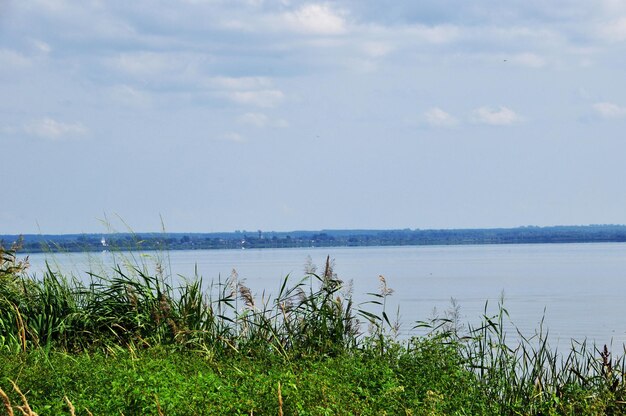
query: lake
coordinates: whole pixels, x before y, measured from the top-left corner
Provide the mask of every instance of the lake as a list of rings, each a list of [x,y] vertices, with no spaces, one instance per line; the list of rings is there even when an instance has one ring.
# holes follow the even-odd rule
[[[389,299],[387,313],[391,318],[400,307],[401,335],[405,337],[416,332],[411,330],[416,321],[424,320],[450,309],[452,298],[460,305],[460,319],[462,323],[478,323],[488,300],[490,313],[495,313],[498,300],[502,297],[513,322],[524,335],[532,335],[545,315],[544,328],[549,329],[551,343],[565,348],[571,338],[621,346],[626,340],[626,243],[596,243],[592,244],[552,244],[372,247],[314,248],[243,250],[199,250],[189,251],[116,253],[117,262],[122,255],[153,269],[157,259],[162,262],[165,270],[177,279],[193,277],[195,266],[205,281],[229,276],[233,268],[259,298],[263,292],[276,293],[285,275],[289,274],[294,282],[303,277],[308,256],[322,274],[327,254],[335,261],[335,273],[345,282],[352,281],[355,302],[370,300],[366,293],[379,291],[379,275],[383,275],[394,292]],[[45,255],[30,254],[31,271],[40,277],[46,260],[63,271],[85,276],[84,271],[100,274],[115,262],[112,252]]]

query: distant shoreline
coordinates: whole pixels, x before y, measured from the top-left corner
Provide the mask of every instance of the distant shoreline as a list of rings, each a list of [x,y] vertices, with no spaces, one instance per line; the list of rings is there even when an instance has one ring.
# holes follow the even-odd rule
[[[588,225],[583,226],[522,227],[512,228],[478,229],[437,229],[424,230],[416,229],[376,230],[333,230],[280,232],[268,231],[241,231],[218,233],[102,233],[51,235],[0,235],[0,244],[7,249],[17,243],[20,253],[62,252],[131,251],[173,250],[248,249],[281,248],[340,247],[413,246],[448,245],[509,244],[588,243],[626,242],[626,225]]]

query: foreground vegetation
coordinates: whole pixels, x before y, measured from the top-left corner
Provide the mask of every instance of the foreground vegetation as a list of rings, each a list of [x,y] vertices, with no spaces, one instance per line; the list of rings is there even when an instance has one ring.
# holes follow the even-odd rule
[[[626,414],[625,364],[623,356],[613,357],[608,349],[572,342],[572,348],[563,355],[551,349],[541,331],[531,337],[518,336],[514,344],[508,342],[502,328],[508,314],[501,304],[492,315],[486,309],[481,326],[464,328],[452,318],[442,318],[418,324],[430,328],[429,335],[399,341],[394,338],[396,327],[384,307],[392,292],[381,275],[381,289],[365,304],[353,305],[350,292],[334,272],[329,258],[319,274],[311,264],[303,280],[283,279],[275,296],[256,299],[237,275],[205,285],[198,276],[175,287],[158,263],[151,273],[145,265],[121,260],[108,275],[78,280],[49,269],[42,279],[32,279],[27,273],[27,261],[17,259],[14,250],[0,250],[0,396],[5,414],[123,414],[127,415],[250,414],[318,415],[345,414],[433,415],[454,414]]]

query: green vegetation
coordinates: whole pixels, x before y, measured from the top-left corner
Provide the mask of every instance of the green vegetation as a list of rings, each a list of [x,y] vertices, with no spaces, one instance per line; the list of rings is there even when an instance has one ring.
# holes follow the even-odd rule
[[[601,349],[574,342],[569,353],[559,354],[550,348],[542,332],[511,345],[502,329],[508,314],[501,304],[493,315],[486,308],[481,326],[465,328],[451,318],[419,323],[431,329],[429,335],[399,341],[394,338],[395,325],[385,310],[386,299],[392,292],[381,275],[381,286],[368,303],[356,306],[328,260],[319,274],[312,265],[303,280],[283,279],[274,297],[255,299],[236,274],[205,286],[199,276],[174,287],[158,263],[151,274],[146,267],[122,260],[107,276],[90,275],[87,284],[49,269],[41,281],[26,274],[27,262],[18,260],[14,250],[0,250],[0,394],[6,414],[33,414],[65,414],[186,415],[190,414],[281,415],[387,414],[391,415],[506,414],[626,414],[625,360],[613,357],[606,347]],[[370,327],[368,333],[361,333],[359,320]]]

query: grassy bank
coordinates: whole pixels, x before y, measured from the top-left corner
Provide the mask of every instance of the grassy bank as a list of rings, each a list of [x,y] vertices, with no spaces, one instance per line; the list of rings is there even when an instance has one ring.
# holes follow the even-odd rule
[[[335,274],[329,258],[319,273],[312,265],[302,280],[282,279],[273,295],[256,299],[237,275],[205,285],[198,276],[174,287],[158,263],[152,271],[140,265],[122,262],[104,276],[91,275],[77,280],[49,269],[39,281],[28,276],[26,263],[17,259],[13,250],[0,251],[0,387],[5,394],[5,412],[10,415],[27,401],[38,414],[279,414],[319,415],[343,414],[626,414],[623,355],[614,358],[608,349],[573,342],[570,351],[554,352],[541,332],[530,337],[519,336],[515,346],[508,342],[502,328],[508,313],[501,304],[492,314],[487,309],[481,325],[467,328],[451,319],[438,319],[424,324],[431,334],[402,341],[393,338],[395,326],[385,310],[386,299],[392,293],[381,276],[379,292],[371,294],[369,303],[353,305],[350,292]]]
[[[496,413],[497,407],[480,394],[481,387],[471,374],[462,370],[458,356],[438,343],[424,343],[402,351],[398,350],[383,357],[363,351],[326,358],[305,358],[289,361],[276,357],[253,358],[238,356],[222,357],[212,361],[196,353],[173,352],[157,347],[134,353],[120,350],[114,357],[98,353],[72,355],[57,353],[32,353],[15,356],[3,355],[0,359],[3,388],[12,388],[5,378],[12,378],[24,390],[31,407],[43,414],[69,414],[69,407],[63,398],[68,397],[76,409],[76,414],[87,414],[85,408],[94,414],[117,414],[136,415],[157,414],[178,415],[200,414],[215,415],[278,414],[280,408],[285,415],[384,414],[473,414]],[[19,395],[12,393],[11,403],[20,403]]]

